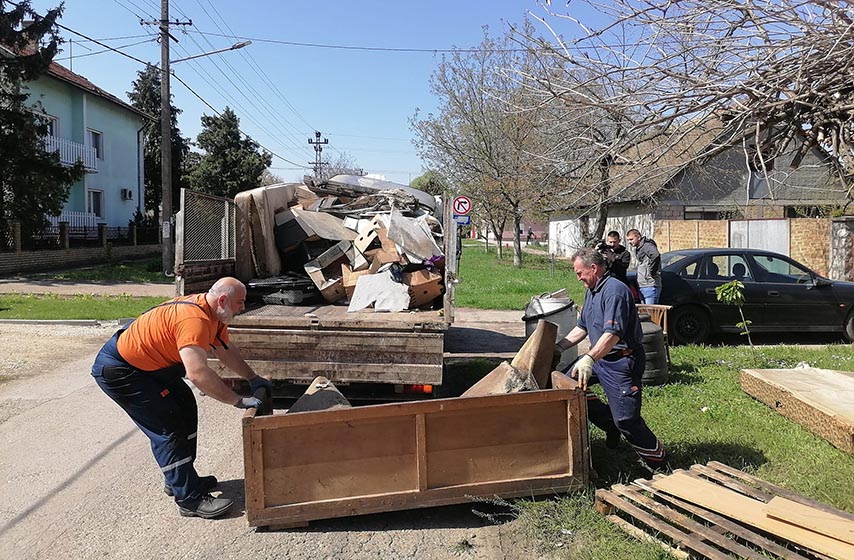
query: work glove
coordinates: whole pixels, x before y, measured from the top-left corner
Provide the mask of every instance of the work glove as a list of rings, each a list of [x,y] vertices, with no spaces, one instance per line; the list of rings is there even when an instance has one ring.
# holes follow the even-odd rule
[[[265,388],[272,395],[273,386],[271,381],[267,379],[257,375],[256,376],[248,380],[250,388],[251,393],[254,394],[260,388]]]
[[[237,401],[233,404],[236,408],[245,409],[253,408],[258,409],[262,407],[262,402],[260,399],[253,397],[239,397]]]
[[[587,354],[583,354],[574,364],[571,375],[573,378],[577,378],[579,385],[583,390],[587,390],[588,383],[593,374],[593,366],[595,362],[593,358]]]

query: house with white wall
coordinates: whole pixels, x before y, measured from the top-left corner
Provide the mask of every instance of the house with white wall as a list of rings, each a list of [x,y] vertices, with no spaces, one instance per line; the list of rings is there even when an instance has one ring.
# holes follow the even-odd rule
[[[50,219],[55,223],[63,220],[74,226],[94,226],[102,223],[110,227],[126,227],[137,210],[144,212],[143,124],[151,117],[54,61],[46,73],[25,86],[29,97],[28,102],[33,110],[49,119],[49,133],[45,140],[46,148],[58,152],[62,163],[70,166],[80,159],[86,167],[85,176],[70,187],[69,197],[61,216]]]

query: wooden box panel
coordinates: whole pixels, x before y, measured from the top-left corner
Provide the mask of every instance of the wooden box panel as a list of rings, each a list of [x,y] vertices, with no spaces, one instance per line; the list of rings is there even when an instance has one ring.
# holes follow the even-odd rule
[[[243,428],[247,518],[251,526],[286,525],[320,519],[465,502],[472,496],[527,496],[578,489],[587,485],[590,466],[584,393],[576,387],[514,394],[400,403],[256,417],[253,409],[244,415]]]
[[[741,385],[743,390],[791,420],[798,423],[843,451],[854,454],[854,373],[813,368],[785,369],[741,370]]]

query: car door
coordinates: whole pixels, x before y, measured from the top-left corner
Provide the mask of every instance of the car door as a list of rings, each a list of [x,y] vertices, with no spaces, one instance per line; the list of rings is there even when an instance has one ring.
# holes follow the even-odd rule
[[[819,286],[815,282],[816,275],[810,270],[789,258],[781,255],[759,254],[753,256],[754,268],[758,282],[765,293],[765,330],[776,331],[821,331],[831,329],[842,324],[846,309],[841,308],[833,291]]]
[[[740,252],[735,252],[707,255],[701,263],[696,282],[698,298],[711,310],[713,320],[723,332],[740,332],[744,329],[735,326],[743,321],[742,316],[737,306],[719,302],[717,298],[716,288],[730,281],[737,279],[743,283],[745,300],[742,309],[744,320],[750,321],[750,327],[762,325],[764,320],[764,311],[765,297],[762,289],[757,283],[744,255]],[[739,271],[740,267],[745,269],[745,273],[736,277],[734,271]]]

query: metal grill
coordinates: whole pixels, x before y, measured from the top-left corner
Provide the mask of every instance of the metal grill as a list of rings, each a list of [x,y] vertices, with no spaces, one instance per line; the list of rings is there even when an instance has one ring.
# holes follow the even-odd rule
[[[181,189],[181,205],[182,211],[178,213],[178,233],[183,236],[183,262],[231,259],[235,258],[235,206],[233,200],[183,189]]]

